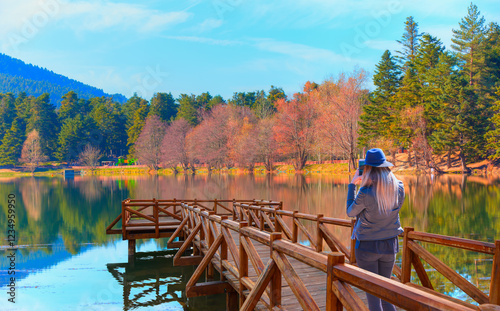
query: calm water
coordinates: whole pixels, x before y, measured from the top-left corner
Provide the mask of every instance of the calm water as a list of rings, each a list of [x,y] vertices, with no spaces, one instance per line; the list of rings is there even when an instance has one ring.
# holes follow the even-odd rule
[[[193,267],[172,267],[174,251],[166,249],[166,240],[138,240],[137,264],[132,268],[127,263],[127,243],[118,236],[107,236],[104,229],[120,212],[120,202],[126,198],[188,198],[207,199],[220,198],[271,199],[284,202],[284,208],[314,214],[344,218],[348,176],[250,175],[239,176],[217,175],[207,176],[76,177],[70,180],[59,178],[0,178],[0,244],[0,310],[224,310],[225,297],[221,296],[186,299],[183,289],[193,271]],[[438,178],[401,176],[407,190],[407,198],[401,212],[402,226],[412,226],[416,230],[475,239],[490,242],[500,238],[500,181],[476,177],[446,176]],[[491,256],[439,247],[427,248],[457,271],[486,292],[489,285],[488,275],[491,270]],[[7,236],[8,194],[16,195],[16,244],[20,246],[16,254],[16,304],[8,303],[9,259]],[[429,273],[434,286],[442,292],[461,298],[465,295],[429,268]],[[345,230],[335,232],[347,240],[349,233]]]

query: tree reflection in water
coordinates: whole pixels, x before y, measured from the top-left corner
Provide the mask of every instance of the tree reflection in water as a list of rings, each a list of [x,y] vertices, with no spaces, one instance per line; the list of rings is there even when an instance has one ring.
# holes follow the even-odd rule
[[[121,201],[126,198],[189,199],[225,199],[229,198],[252,199],[269,199],[282,201],[285,209],[346,219],[345,206],[350,175],[336,176],[280,174],[276,175],[257,174],[247,175],[212,174],[208,175],[146,176],[76,176],[72,179],[36,177],[0,179],[0,198],[7,198],[10,193],[15,194],[17,198],[16,208],[18,244],[30,246],[63,242],[66,250],[72,254],[79,254],[83,243],[103,245],[122,237],[116,236],[106,236],[105,229],[121,211]],[[491,242],[500,237],[500,183],[497,179],[448,175],[450,176],[397,176],[404,182],[407,196],[400,215],[403,226],[414,227],[416,231],[421,231]],[[486,292],[491,265],[490,257],[461,250],[423,244],[426,248],[447,264]],[[453,285],[435,273],[428,267],[434,287],[442,292],[458,296],[462,295]],[[0,200],[0,223],[7,223],[8,207],[4,200]],[[349,230],[335,228],[331,231],[347,242],[350,235]],[[19,265],[29,256],[30,248],[20,249]],[[158,240],[158,248],[164,248],[167,240]],[[310,230],[314,230],[312,223],[305,221],[304,225]],[[51,256],[50,246],[46,250],[47,257]],[[0,243],[7,243],[4,237]]]

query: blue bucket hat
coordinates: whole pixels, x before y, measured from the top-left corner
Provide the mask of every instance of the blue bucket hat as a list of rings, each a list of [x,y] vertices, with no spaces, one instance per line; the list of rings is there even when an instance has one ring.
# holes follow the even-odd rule
[[[374,148],[367,151],[365,161],[365,165],[376,167],[390,167],[394,166],[393,164],[387,161],[384,153],[381,149],[377,148]]]

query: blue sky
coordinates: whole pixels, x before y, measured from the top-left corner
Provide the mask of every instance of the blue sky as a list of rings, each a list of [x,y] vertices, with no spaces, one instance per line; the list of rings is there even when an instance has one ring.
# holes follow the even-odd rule
[[[288,95],[300,90],[307,80],[318,82],[360,66],[372,74],[384,50],[397,50],[396,40],[401,38],[406,17],[412,15],[419,24],[420,30],[438,37],[449,47],[453,29],[466,14],[470,1],[454,0],[353,0],[349,1],[327,0],[203,0],[199,1],[145,0],[138,1],[124,0],[0,0],[0,52],[103,89],[106,93],[121,93],[128,97],[135,92],[149,100],[155,92],[171,92],[175,97],[184,92],[197,94],[208,91],[213,95],[219,94],[226,98],[239,91],[269,90],[271,85],[282,87]],[[474,1],[488,22],[500,22],[500,7],[497,0]]]

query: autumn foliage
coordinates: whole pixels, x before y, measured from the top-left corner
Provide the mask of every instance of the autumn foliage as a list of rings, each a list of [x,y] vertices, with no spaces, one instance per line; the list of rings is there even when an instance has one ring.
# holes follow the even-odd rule
[[[157,117],[151,115],[147,120],[135,146],[140,163],[145,164],[155,169],[161,166],[172,168],[176,173],[178,165],[185,169],[192,169],[197,165],[205,165],[209,170],[234,167],[245,168],[252,172],[256,163],[262,163],[267,171],[272,171],[274,161],[288,161],[298,171],[302,170],[309,159],[349,159],[352,168],[356,166],[355,160],[359,154],[357,143],[358,123],[362,105],[366,102],[368,91],[362,87],[366,79],[366,73],[360,69],[350,74],[343,74],[319,84],[308,82],[304,85],[303,91],[295,94],[289,100],[284,96],[276,97],[274,101],[266,103],[272,113],[260,114],[258,107],[250,107],[242,101],[223,102],[201,112],[196,126],[181,117],[167,125]]]

